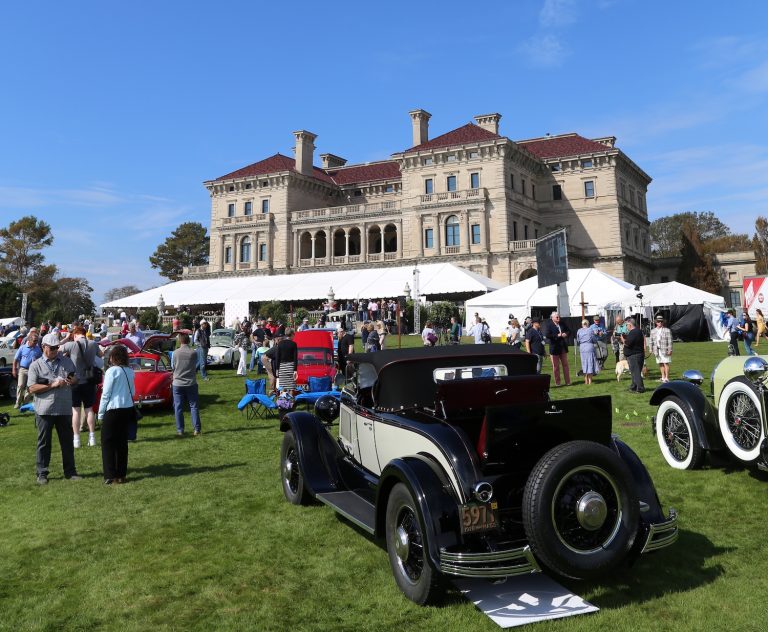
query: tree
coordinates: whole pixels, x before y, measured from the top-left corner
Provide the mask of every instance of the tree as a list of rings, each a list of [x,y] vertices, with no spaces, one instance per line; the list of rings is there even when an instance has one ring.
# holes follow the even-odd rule
[[[4,317],[21,316],[22,293],[20,288],[13,283],[8,281],[0,283],[0,316]]]
[[[275,300],[266,302],[259,305],[258,313],[266,319],[271,317],[275,323],[279,321],[285,323],[286,321],[286,312],[284,306],[280,301]]]
[[[651,241],[651,250],[656,257],[673,257],[680,256],[683,245],[682,229],[685,224],[689,224],[698,236],[698,240],[703,244],[715,239],[730,236],[730,229],[717,218],[712,211],[705,212],[686,212],[660,218],[652,222],[650,227]]]
[[[716,294],[720,294],[722,289],[722,283],[719,275],[713,264],[713,255],[706,253],[698,232],[697,225],[693,221],[684,222],[681,230],[682,248],[680,254],[682,259],[678,274],[678,280],[682,283],[696,287],[702,290]]]
[[[134,285],[127,285],[120,287],[116,287],[109,290],[104,294],[104,302],[106,303],[118,300],[118,299],[140,293],[140,289]]]
[[[144,309],[143,309],[139,315],[139,322],[142,329],[149,329],[153,330],[158,328],[161,323],[158,310],[156,307],[149,307]]]
[[[713,238],[703,243],[702,246],[705,252],[710,254],[729,252],[753,250],[753,246],[752,241],[747,234],[729,234],[727,235]]]
[[[428,310],[428,317],[435,327],[445,328],[450,327],[450,318],[455,317],[459,320],[459,311],[457,306],[448,301],[440,301],[432,304]]]
[[[25,291],[28,289],[31,277],[43,266],[44,256],[40,251],[54,243],[50,225],[30,215],[10,223],[7,228],[0,229],[0,278],[14,283]]]
[[[768,274],[768,219],[762,216],[758,216],[755,225],[755,233],[752,244],[755,254],[757,260],[756,265],[757,274]]]
[[[197,222],[187,222],[180,225],[164,243],[158,246],[155,252],[149,259],[152,267],[160,270],[161,275],[171,280],[178,280],[181,276],[183,267],[202,265],[208,264],[209,244],[210,239],[207,234],[207,229],[201,224]]]

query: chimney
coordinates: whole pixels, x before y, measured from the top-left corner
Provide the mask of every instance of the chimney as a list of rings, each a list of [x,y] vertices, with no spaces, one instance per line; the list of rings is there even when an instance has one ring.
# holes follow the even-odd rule
[[[331,169],[335,168],[342,167],[346,164],[347,160],[333,154],[327,153],[320,155],[321,160],[323,169]]]
[[[311,176],[313,172],[313,153],[315,148],[314,141],[318,136],[305,130],[293,131],[296,141],[294,152],[295,154],[295,167],[298,172],[304,175]]]
[[[428,133],[429,119],[431,118],[431,114],[422,109],[418,109],[409,112],[412,120],[412,138],[413,142],[412,146],[416,146],[424,143],[428,141]]]
[[[473,118],[478,126],[497,135],[499,134],[499,123],[501,115],[497,113],[493,113],[491,114],[478,115]]]

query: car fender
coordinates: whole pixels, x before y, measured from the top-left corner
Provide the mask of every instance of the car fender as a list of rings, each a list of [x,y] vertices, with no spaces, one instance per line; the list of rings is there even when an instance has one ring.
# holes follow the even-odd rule
[[[401,482],[406,485],[418,505],[428,536],[428,553],[430,561],[434,568],[440,568],[440,549],[452,546],[460,542],[459,503],[451,491],[452,487],[447,475],[442,471],[439,465],[426,456],[416,455],[391,460],[382,471],[376,495],[376,537],[384,537],[388,495],[396,483]]]
[[[287,414],[281,422],[280,427],[282,431],[292,430],[296,443],[299,462],[306,486],[313,495],[334,491],[339,491],[343,488],[342,477],[338,469],[338,461],[343,455],[339,446],[320,420],[313,415],[304,411]]]
[[[713,404],[705,395],[700,387],[691,383],[678,380],[674,380],[659,386],[653,393],[650,400],[650,405],[659,405],[666,397],[674,396],[681,400],[691,421],[696,427],[702,448],[706,450],[719,450],[726,449],[720,434],[717,413]],[[652,433],[656,433],[656,417],[655,414],[652,423]]]

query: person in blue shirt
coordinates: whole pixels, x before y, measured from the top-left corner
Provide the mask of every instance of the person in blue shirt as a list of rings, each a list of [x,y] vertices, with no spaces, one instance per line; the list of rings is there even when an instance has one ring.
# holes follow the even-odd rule
[[[104,374],[103,390],[97,418],[102,422],[101,437],[104,484],[116,484],[126,483],[128,455],[128,430],[135,417],[133,396],[135,392],[134,371],[129,367],[128,352],[124,345],[115,345],[110,355],[110,366]]]
[[[42,350],[39,344],[39,336],[36,330],[31,330],[27,337],[26,341],[17,351],[14,357],[12,369],[12,374],[17,380],[17,393],[14,408],[19,408],[24,402],[26,395],[28,376],[28,370],[30,366],[34,361],[42,356]]]
[[[605,329],[601,324],[599,315],[595,315],[593,318],[593,322],[589,328],[592,332],[592,333],[598,340],[602,340],[607,333]]]
[[[730,338],[729,350],[728,348],[729,355],[739,356],[740,354],[738,342],[739,330],[739,322],[736,317],[734,309],[730,309],[727,311],[728,317],[726,324],[726,329]]]

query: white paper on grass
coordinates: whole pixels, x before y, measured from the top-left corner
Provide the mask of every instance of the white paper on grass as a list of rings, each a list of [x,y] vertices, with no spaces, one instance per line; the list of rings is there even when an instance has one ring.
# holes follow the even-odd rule
[[[545,620],[560,618],[600,611],[597,607],[585,601],[543,574],[533,574],[508,578],[506,582],[495,584],[485,580],[474,579],[454,580],[454,583],[467,599],[502,628],[509,628]]]

